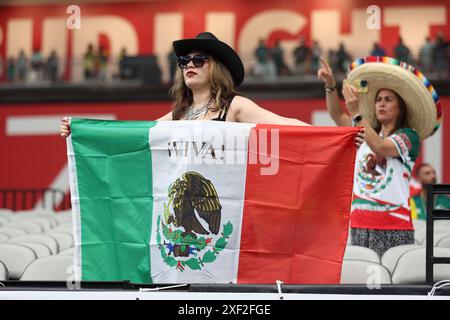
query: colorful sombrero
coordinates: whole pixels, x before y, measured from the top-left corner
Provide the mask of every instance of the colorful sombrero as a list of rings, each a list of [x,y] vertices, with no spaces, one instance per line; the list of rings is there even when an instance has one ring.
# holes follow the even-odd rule
[[[380,57],[372,56],[358,59],[351,64],[347,75],[347,79],[350,84],[356,84],[363,80],[367,82],[368,91],[364,94],[360,94],[361,110],[364,116],[369,120],[373,127],[376,127],[375,107],[374,109],[375,96],[380,89],[389,89],[394,91],[402,97],[407,106],[407,119],[410,127],[416,130],[422,140],[433,134],[439,128],[442,118],[442,108],[440,104],[439,97],[435,90],[427,78],[418,70],[410,65],[390,57]]]

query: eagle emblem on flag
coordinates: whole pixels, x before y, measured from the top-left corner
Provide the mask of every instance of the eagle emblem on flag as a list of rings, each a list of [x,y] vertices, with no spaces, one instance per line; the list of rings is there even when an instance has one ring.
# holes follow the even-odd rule
[[[164,204],[164,213],[158,216],[157,227],[157,240],[162,259],[168,265],[184,272],[186,266],[193,270],[201,270],[205,264],[215,261],[220,252],[225,248],[233,231],[233,226],[230,221],[223,225],[221,231],[222,207],[216,189],[211,181],[195,171],[188,171],[170,185],[168,192],[169,201]]]

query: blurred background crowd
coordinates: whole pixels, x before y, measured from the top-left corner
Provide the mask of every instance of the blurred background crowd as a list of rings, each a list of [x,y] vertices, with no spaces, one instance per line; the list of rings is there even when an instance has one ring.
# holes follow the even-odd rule
[[[299,38],[297,46],[290,52],[282,47],[279,40],[275,40],[271,45],[267,39],[259,39],[258,46],[254,49],[253,56],[244,60],[247,76],[265,80],[274,79],[280,77],[298,77],[315,75],[319,67],[319,57],[326,57],[331,67],[338,75],[346,73],[349,65],[354,59],[364,56],[390,56],[418,67],[431,79],[444,79],[448,77],[450,62],[450,41],[441,31],[433,38],[426,36],[418,54],[414,55],[400,36],[395,47],[391,50],[387,50],[378,43],[374,43],[372,48],[368,48],[366,53],[360,51],[356,54],[350,50],[341,42],[337,48],[325,51],[319,42],[314,40],[307,42],[303,36]],[[0,78],[5,83],[23,84],[28,83],[53,83],[65,81],[63,74],[66,64],[75,65],[82,65],[84,81],[111,82],[131,79],[136,76],[127,66],[127,59],[134,58],[127,54],[127,48],[123,47],[118,56],[112,56],[106,48],[100,45],[89,44],[83,56],[74,58],[70,61],[65,61],[53,50],[48,56],[44,56],[38,47],[34,49],[30,57],[22,49],[16,57],[0,58]],[[152,83],[172,82],[177,68],[175,52],[171,52],[166,56],[158,56],[154,55],[147,57],[157,71],[153,76]],[[163,68],[168,68],[165,73],[169,75],[168,79],[162,79]]]

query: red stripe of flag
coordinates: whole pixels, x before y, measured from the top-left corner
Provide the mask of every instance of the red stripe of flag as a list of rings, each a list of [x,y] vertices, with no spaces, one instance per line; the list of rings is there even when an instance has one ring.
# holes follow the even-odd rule
[[[275,175],[260,175],[261,168],[268,165],[248,164],[247,171],[244,210],[238,276],[238,283],[274,283],[277,279],[289,283],[316,284],[340,282],[341,266],[347,240],[356,149],[354,144],[355,128],[284,126],[279,132],[279,172]],[[259,125],[254,129],[257,134],[262,129],[275,129],[272,125]]]

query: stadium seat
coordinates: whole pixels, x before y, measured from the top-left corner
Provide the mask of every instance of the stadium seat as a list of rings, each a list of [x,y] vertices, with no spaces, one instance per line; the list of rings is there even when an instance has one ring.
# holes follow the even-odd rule
[[[49,247],[45,245],[40,243],[28,242],[21,242],[16,244],[27,247],[31,249],[35,252],[36,256],[38,259],[52,255],[51,251]]]
[[[442,225],[435,225],[434,230],[434,240],[435,244],[436,244],[438,240],[447,235],[450,235],[450,226]],[[415,231],[415,235],[414,236],[418,243],[421,244],[425,244],[426,242],[426,228],[422,228],[422,229]]]
[[[34,222],[30,221],[26,221],[21,220],[17,221],[14,221],[7,225],[7,227],[11,227],[24,230],[25,231],[28,233],[33,234],[38,234],[43,232],[43,228],[38,224]]]
[[[49,231],[53,229],[52,222],[47,219],[37,216],[31,216],[33,217],[27,216],[29,217],[19,217],[15,218],[12,222],[16,223],[29,222],[39,225],[43,231],[44,232]]]
[[[36,260],[27,267],[20,280],[35,281],[67,281],[71,275],[71,271],[73,263],[73,257],[66,255],[59,255],[55,256],[52,256]]]
[[[393,273],[392,280],[394,284],[421,284],[425,283],[426,279],[425,265],[426,259],[426,248],[417,248],[406,252],[400,257]],[[442,264],[434,264],[434,281],[446,280],[450,279],[450,265]],[[442,248],[434,247],[434,257],[450,257],[450,248]]]
[[[73,232],[73,227],[70,225],[61,225],[52,230],[56,232],[63,232],[72,234]]]
[[[31,249],[27,247],[16,244],[0,244],[0,261],[4,263],[7,268],[9,272],[9,280],[19,280],[27,266],[33,261],[37,259],[35,252]]]
[[[73,221],[71,219],[69,220],[59,220],[59,224],[58,227],[71,227],[73,225]]]
[[[381,259],[381,264],[387,268],[391,275],[393,274],[399,258],[406,252],[415,249],[424,247],[421,245],[403,245],[399,246],[393,247],[387,250],[383,255]]]
[[[53,229],[52,222],[47,219],[42,217],[37,216],[35,217],[29,219],[29,220],[38,224],[42,227],[43,231],[44,232],[45,232],[49,231]]]
[[[52,237],[47,235],[41,234],[31,234],[27,235],[24,235],[11,238],[8,242],[9,243],[18,243],[27,242],[38,243],[46,245],[50,250],[52,255],[53,254],[57,254],[59,251],[58,242]]]
[[[443,226],[444,227],[450,227],[450,220],[445,219],[443,220],[436,220],[434,221],[434,225],[437,227]]]
[[[72,213],[72,209],[66,209],[68,210],[58,211],[54,212],[56,216],[60,216],[61,217],[65,215],[71,215]]]
[[[73,256],[74,254],[74,252],[75,248],[71,248],[67,249],[63,251],[60,252],[59,255],[68,255]]]
[[[351,245],[346,247],[344,258],[346,260],[360,260],[367,261],[375,263],[380,264],[380,259],[377,253],[371,249],[365,247],[359,246],[353,246]]]
[[[436,246],[439,247],[450,248],[450,235],[448,235],[442,238],[438,241]]]
[[[13,215],[14,214],[13,211],[10,210],[5,208],[0,208],[0,216],[9,217]]]
[[[56,228],[54,229],[49,232],[46,233],[60,233],[71,236],[73,239],[73,229],[66,229],[68,230],[58,229]]]
[[[58,221],[58,225],[71,224],[72,224],[72,217],[70,216],[68,216],[64,218],[59,218]]]
[[[10,215],[11,222],[23,219],[32,216],[28,213],[31,211],[14,211],[16,212],[12,215]]]
[[[368,261],[356,260],[343,260],[340,284],[363,284],[372,285],[387,284],[391,284],[391,280],[390,275],[387,269],[383,266],[379,264],[373,263]]]
[[[8,275],[8,270],[3,262],[0,261],[0,281],[4,281],[8,280],[9,276]]]
[[[72,224],[73,222],[73,220],[72,215],[65,215],[64,217],[60,217],[58,216],[57,218],[58,220],[61,225],[64,224]]]
[[[72,220],[71,216],[70,218],[64,219],[62,219],[58,220],[59,224],[59,226],[63,225],[67,226],[71,226],[73,221]]]
[[[9,221],[6,217],[0,216],[0,227],[4,226],[8,224],[9,224],[10,220]]]
[[[0,217],[4,220],[9,221],[7,222],[11,222],[13,218],[12,219],[12,215],[6,214],[1,215],[0,213]]]
[[[413,226],[415,231],[419,230],[426,227],[426,220],[416,219],[415,219],[411,222],[413,222]]]
[[[439,232],[434,234],[434,245],[436,248],[437,244],[438,243],[439,243],[441,239],[442,239],[450,235],[450,233],[445,232],[441,233],[440,234]],[[422,244],[424,247],[426,244],[426,240],[424,240]]]
[[[4,227],[0,228],[0,233],[5,234],[11,237],[13,237],[21,235],[26,235],[27,233],[27,232],[21,229],[7,227]]]
[[[45,219],[50,222],[51,226],[52,229],[58,226],[59,224],[59,223],[56,217],[53,215],[41,213],[37,213],[39,214],[35,215],[39,218],[41,218]]]
[[[16,215],[14,217],[14,221],[33,221],[37,222],[42,225],[43,225],[44,229],[45,230],[52,229],[58,225],[59,225],[58,219],[54,216],[54,214],[47,213],[44,211],[38,210],[35,210],[31,211],[18,211]]]
[[[60,251],[67,249],[72,247],[74,242],[73,240],[73,236],[72,235],[68,233],[52,231],[53,232],[48,232],[44,234],[52,237],[58,242],[59,250]]]
[[[0,233],[0,244],[5,243],[11,238],[10,236],[6,234]]]

